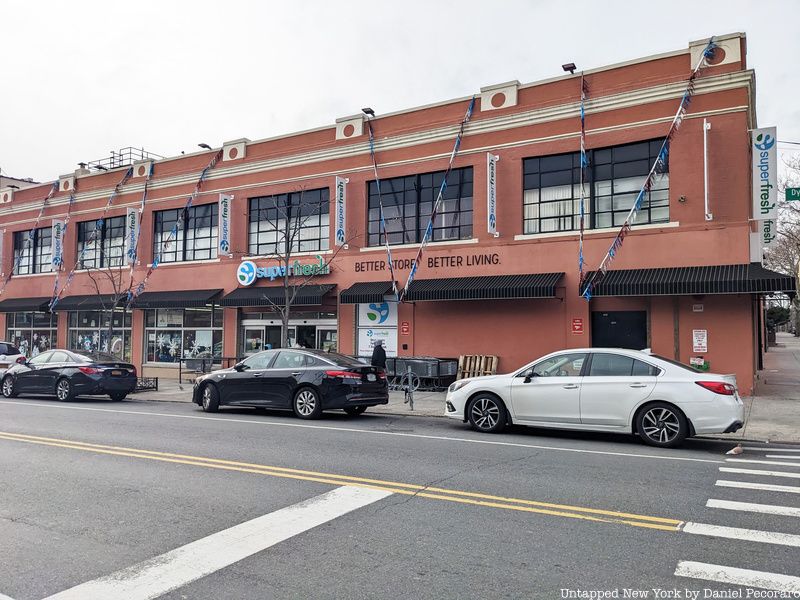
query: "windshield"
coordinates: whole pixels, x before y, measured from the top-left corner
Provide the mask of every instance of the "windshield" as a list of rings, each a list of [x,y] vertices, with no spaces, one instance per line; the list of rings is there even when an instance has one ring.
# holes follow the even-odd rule
[[[695,373],[701,373],[702,371],[690,366],[675,360],[671,359],[658,355],[653,354],[652,356],[658,359],[689,371]]]

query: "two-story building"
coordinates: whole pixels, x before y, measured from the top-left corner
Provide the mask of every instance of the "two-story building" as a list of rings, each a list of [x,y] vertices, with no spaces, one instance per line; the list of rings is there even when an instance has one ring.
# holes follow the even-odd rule
[[[508,371],[552,350],[600,345],[646,348],[671,359],[703,362],[716,372],[736,373],[742,393],[750,393],[763,349],[762,294],[795,290],[795,280],[764,269],[751,242],[753,231],[750,129],[756,128],[754,72],[747,69],[745,35],[716,37],[718,49],[697,76],[689,109],[670,145],[668,161],[649,188],[629,234],[589,300],[581,296],[578,250],[581,237],[587,274],[597,269],[625,219],[662,146],[692,72],[709,40],[700,40],[681,50],[528,84],[513,81],[480,89],[416,275],[402,303],[394,302],[386,244],[388,238],[395,279],[404,287],[422,241],[470,96],[390,114],[346,116],[330,126],[258,141],[234,140],[217,149],[94,172],[83,169],[60,177],[34,229],[52,184],[0,190],[1,265],[0,332],[32,354],[50,346],[123,353],[145,375],[174,376],[180,359],[211,355],[218,361],[282,344],[276,307],[285,297],[277,255],[286,254],[285,235],[289,230],[294,300],[287,343],[367,355],[378,338],[396,355],[451,357],[467,354],[497,354],[501,371]],[[53,222],[64,222],[62,267],[53,269]],[[115,296],[136,288],[147,282],[129,309],[110,310]],[[585,89],[585,144],[588,166],[581,168],[581,88]],[[135,263],[127,264],[126,234],[138,230]],[[220,151],[220,160],[208,171],[190,208],[187,203],[209,161]],[[373,128],[378,181],[370,154],[369,125]],[[55,289],[60,301],[48,312]],[[581,197],[584,205],[584,231],[581,235]]]

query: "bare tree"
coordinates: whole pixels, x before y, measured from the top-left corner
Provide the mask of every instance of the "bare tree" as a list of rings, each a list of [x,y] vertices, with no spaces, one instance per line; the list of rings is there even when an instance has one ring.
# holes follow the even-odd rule
[[[108,347],[104,349],[101,336],[98,340],[98,351],[104,351],[124,359],[124,341],[121,337],[118,349],[114,341],[114,316],[118,308],[123,308],[122,319],[122,325],[124,329],[124,313],[129,285],[129,267],[125,264],[123,251],[116,252],[117,248],[104,244],[98,239],[93,243],[101,245],[99,251],[95,251],[95,262],[99,264],[108,263],[104,266],[86,266],[85,262],[81,267],[85,268],[97,296],[102,312],[103,318],[107,317],[108,321],[106,330]]]

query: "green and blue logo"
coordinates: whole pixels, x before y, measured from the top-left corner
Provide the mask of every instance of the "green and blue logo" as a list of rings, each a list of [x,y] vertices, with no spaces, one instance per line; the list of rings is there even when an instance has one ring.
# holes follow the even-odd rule
[[[369,304],[368,310],[366,315],[369,320],[374,322],[377,324],[383,324],[389,317],[389,305],[387,301],[382,303],[373,303]]]

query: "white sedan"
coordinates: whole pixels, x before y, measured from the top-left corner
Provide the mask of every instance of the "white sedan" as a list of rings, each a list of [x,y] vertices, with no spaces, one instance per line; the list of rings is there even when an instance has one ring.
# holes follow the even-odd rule
[[[744,408],[736,387],[735,376],[704,373],[677,362],[641,351],[621,349],[592,348],[561,351],[547,355],[512,373],[463,379],[455,382],[448,388],[445,415],[471,424],[474,429],[484,432],[499,432],[508,424],[564,429],[635,433],[651,446],[676,447],[687,437],[702,434],[735,432],[743,426]]]

